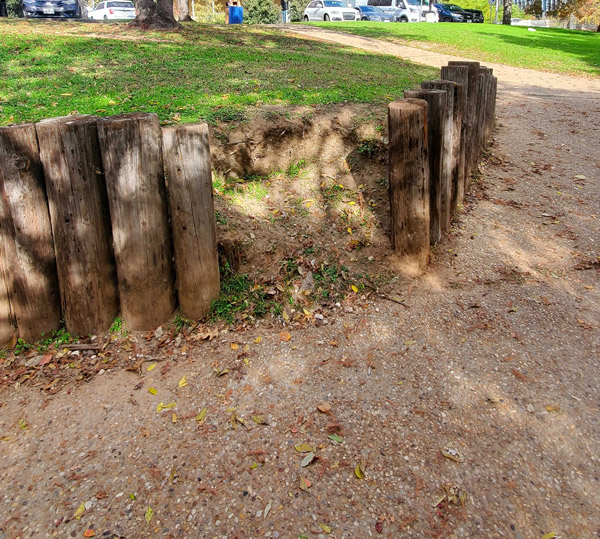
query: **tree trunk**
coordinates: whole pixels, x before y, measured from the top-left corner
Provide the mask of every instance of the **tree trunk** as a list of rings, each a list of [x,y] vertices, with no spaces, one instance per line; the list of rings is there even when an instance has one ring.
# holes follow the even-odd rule
[[[132,23],[133,26],[138,26],[144,29],[162,29],[169,30],[178,29],[182,26],[175,20],[173,13],[173,0],[141,0],[136,0],[135,4],[137,11],[136,19]]]
[[[185,22],[194,21],[190,15],[190,7],[189,0],[174,0],[173,7],[174,16],[177,21],[181,22]]]
[[[503,0],[503,11],[502,24],[505,25],[511,25],[512,11],[512,0]]]

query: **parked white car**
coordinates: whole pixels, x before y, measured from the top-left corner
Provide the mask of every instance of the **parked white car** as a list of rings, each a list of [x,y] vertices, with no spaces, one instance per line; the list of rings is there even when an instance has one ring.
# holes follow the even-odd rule
[[[111,0],[98,3],[94,10],[88,14],[89,19],[102,20],[113,20],[134,19],[136,15],[136,10],[133,2],[125,0]]]
[[[350,7],[344,2],[340,0],[312,0],[304,10],[303,21],[351,21],[358,20],[356,10]]]

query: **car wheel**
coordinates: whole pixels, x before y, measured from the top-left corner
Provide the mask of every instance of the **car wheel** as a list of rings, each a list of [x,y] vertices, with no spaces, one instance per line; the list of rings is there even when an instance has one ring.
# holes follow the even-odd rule
[[[324,21],[330,21],[330,16],[327,14],[325,14],[324,17]]]
[[[442,20],[442,22],[452,22],[452,19],[448,17],[444,17]]]
[[[405,17],[403,16],[401,17],[399,22],[404,23],[408,23],[408,19]]]
[[[304,15],[303,20],[304,22],[308,22],[309,21],[309,17],[306,15]]]
[[[105,20],[109,19],[107,17],[107,15],[104,15],[103,19],[104,17],[104,21]]]

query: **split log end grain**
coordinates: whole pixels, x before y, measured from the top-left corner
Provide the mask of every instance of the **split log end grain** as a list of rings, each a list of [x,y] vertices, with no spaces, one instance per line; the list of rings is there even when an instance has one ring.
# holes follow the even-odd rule
[[[110,210],[122,316],[131,329],[140,330],[152,329],[168,320],[175,307],[171,241],[161,149],[161,137],[159,121],[155,114],[133,113],[104,118],[98,120],[98,131],[106,180]]]
[[[99,333],[108,329],[118,311],[118,298],[110,222],[104,175],[98,140],[97,117],[85,115],[56,118],[42,121],[36,124],[41,160],[43,165],[50,213],[62,306],[66,327],[72,333],[83,335]]]
[[[425,267],[429,261],[430,252],[429,171],[427,147],[427,102],[422,100],[402,101],[392,102],[388,108],[389,132],[389,191],[391,214],[391,237],[392,247],[402,260],[419,268]]]
[[[163,129],[164,164],[167,181],[171,214],[178,295],[180,307],[185,316],[192,319],[200,319],[209,312],[211,303],[220,293],[220,282],[212,181],[211,160],[207,124],[188,124],[168,127]]]
[[[446,168],[444,163],[445,149],[445,139],[447,96],[446,91],[433,89],[420,89],[418,90],[409,90],[404,92],[406,98],[411,99],[425,100],[428,104],[427,119],[427,138],[429,162],[430,208],[430,241],[432,245],[440,242],[445,210],[443,208],[444,193],[447,191],[449,178],[446,173]]]
[[[8,293],[17,324],[19,336],[27,342],[35,342],[44,335],[59,329],[61,318],[60,298],[52,234],[42,167],[40,160],[35,124],[23,124],[14,126],[0,127],[0,191],[1,195],[0,214],[4,263],[6,270]]]

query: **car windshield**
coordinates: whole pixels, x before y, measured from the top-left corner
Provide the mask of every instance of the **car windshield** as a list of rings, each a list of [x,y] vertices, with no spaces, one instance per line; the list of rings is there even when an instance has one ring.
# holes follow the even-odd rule
[[[463,9],[460,7],[456,5],[448,4],[447,6],[450,11],[457,12],[463,12]]]
[[[132,2],[126,1],[114,1],[116,2],[112,2],[108,3],[109,7],[120,8],[134,8],[134,6]]]
[[[419,0],[406,0],[408,4],[415,5],[421,6],[421,1]],[[427,5],[427,1],[423,1],[423,4],[424,6]]]
[[[327,7],[331,7],[346,8],[347,6],[344,2],[337,0],[325,0],[324,2],[324,6]]]
[[[373,12],[377,10],[375,9],[380,9],[372,6],[360,6],[360,10],[364,12]]]

